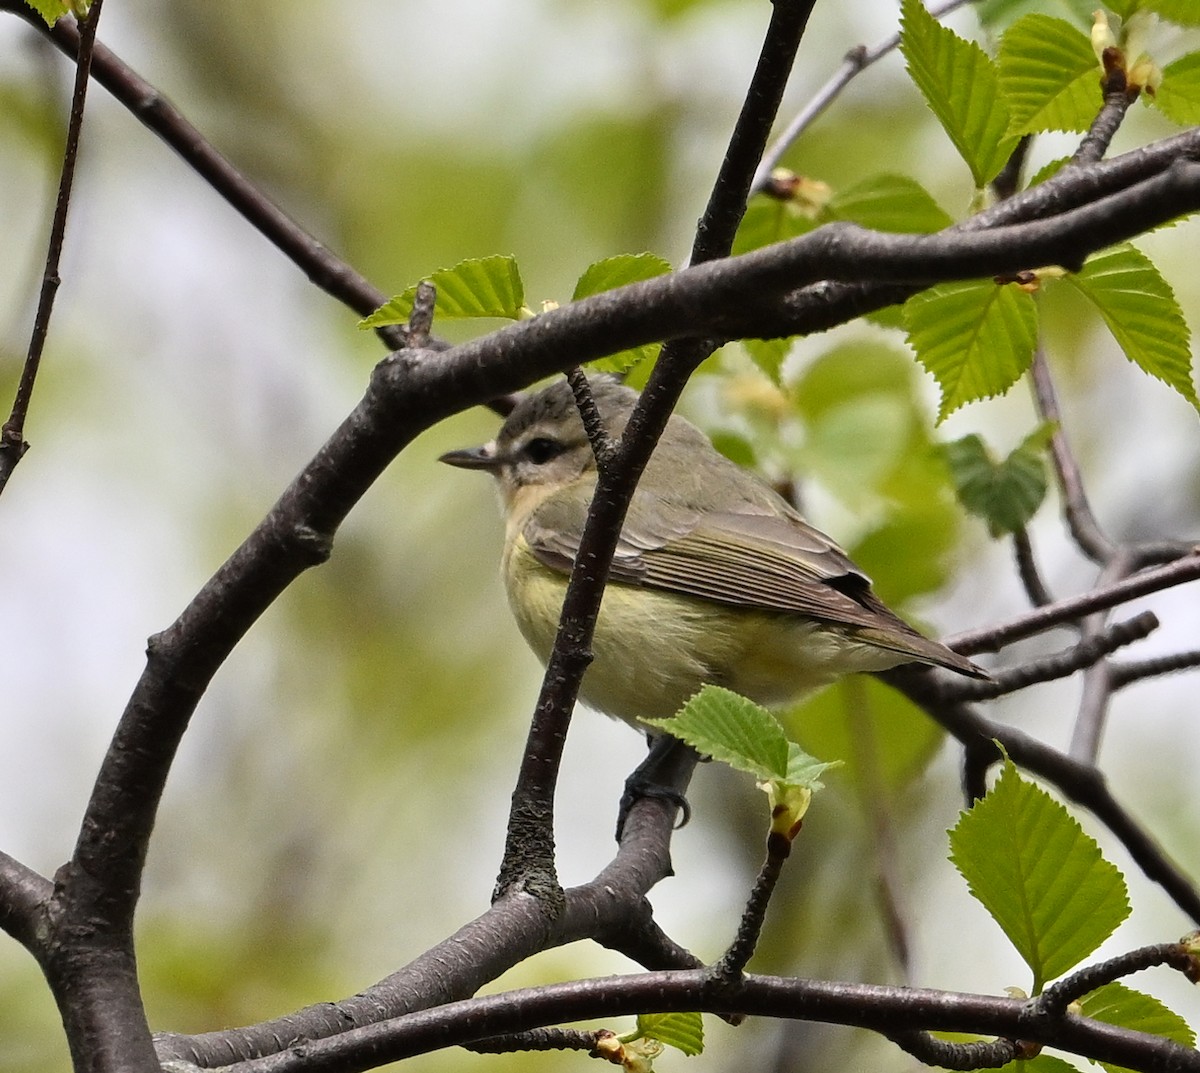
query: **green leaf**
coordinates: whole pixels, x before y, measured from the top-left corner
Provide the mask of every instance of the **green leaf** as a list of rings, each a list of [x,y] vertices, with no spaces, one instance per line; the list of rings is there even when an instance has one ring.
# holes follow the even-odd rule
[[[48,26],[53,26],[56,21],[73,10],[73,4],[67,0],[26,0],[29,6],[33,8],[45,21]],[[86,14],[86,7],[79,13]]]
[[[814,792],[822,787],[819,777],[830,765],[815,759],[787,739],[777,719],[766,709],[727,689],[706,684],[673,718],[645,720],[647,724],[661,729],[714,758],[753,775],[767,792],[772,810],[771,829],[789,839],[794,838]]]
[[[745,697],[721,687],[706,685],[674,716],[668,719],[644,721],[690,744],[701,752],[761,779],[781,779],[786,777],[788,769],[788,741],[778,721],[765,709]]]
[[[1170,286],[1147,257],[1132,246],[1122,245],[1090,258],[1081,272],[1066,277],[1065,281],[1093,303],[1127,357],[1144,371],[1171,386],[1194,406],[1200,407],[1193,381],[1189,329]]]
[[[531,314],[524,304],[524,289],[515,258],[502,254],[484,258],[465,260],[448,269],[441,269],[426,277],[436,288],[435,319],[498,318],[516,320]],[[414,284],[358,323],[361,329],[370,329],[391,324],[406,323],[411,313],[417,288]]]
[[[697,1012],[684,1013],[646,1014],[639,1015],[637,1019],[637,1030],[641,1036],[654,1039],[679,1050],[689,1057],[702,1053],[704,1048],[704,1036],[702,1016]]]
[[[1044,449],[1054,431],[1051,425],[1043,425],[1032,433],[1004,461],[995,461],[981,438],[974,434],[944,445],[943,452],[949,465],[959,500],[968,511],[985,520],[992,536],[999,537],[1024,527],[1040,507],[1047,490],[1047,476],[1043,457]]]
[[[1163,80],[1154,96],[1147,98],[1149,102],[1163,112],[1169,119],[1179,124],[1190,125],[1200,123],[1200,52],[1193,52],[1167,65],[1163,70]],[[1200,14],[1200,4],[1195,8]]]
[[[732,249],[734,255],[745,253],[774,243],[797,237],[814,229],[818,224],[818,210],[810,204],[760,195],[751,200],[739,226]]]
[[[1143,0],[1142,6],[1145,10],[1156,12],[1164,19],[1186,26],[1200,26],[1200,7],[1195,0]]]
[[[1052,160],[1039,169],[1029,181],[1027,186],[1031,188],[1052,178],[1072,161],[1070,157],[1060,157]]]
[[[1030,367],[1036,342],[1037,316],[1033,297],[1014,284],[999,285],[987,280],[940,285],[914,296],[905,303],[904,314],[909,342],[921,364],[937,379],[942,391],[939,422],[964,403],[1002,394]]]
[[[1126,885],[1118,869],[1102,857],[1098,846],[1058,802],[1041,789],[1021,779],[1011,761],[1007,761],[996,784],[950,831],[951,859],[967,881],[972,894],[986,907],[1032,970],[1035,992],[1092,953],[1129,914]]]
[[[579,278],[574,291],[573,300],[577,300],[633,283],[655,278],[670,272],[673,268],[668,261],[653,254],[647,252],[638,254],[624,254],[603,259],[590,265]]]
[[[594,263],[587,268],[577,282],[572,300],[577,300],[633,283],[650,279],[671,272],[672,266],[665,260],[650,253],[616,255]],[[652,343],[629,349],[587,363],[587,369],[602,373],[621,374],[643,361],[656,358],[662,344]]]
[[[905,233],[933,233],[951,225],[953,220],[918,182],[905,176],[885,174],[869,178],[835,194],[827,204],[825,214],[828,219],[849,221],[874,230]]]
[[[1009,117],[993,64],[977,44],[965,40],[935,20],[919,0],[902,0],[901,45],[911,76],[972,173],[976,186],[982,188],[1002,169],[1019,140],[1008,134]]]
[[[999,80],[1011,113],[1009,133],[1015,135],[1048,131],[1086,131],[1102,105],[1101,71],[1089,37],[1066,21],[1039,14],[1030,14],[1016,22],[1002,37],[998,58]]]
[[[744,339],[741,343],[757,367],[777,386],[781,383],[782,367],[791,349],[792,337],[783,339],[763,340]]]
[[[1187,1047],[1195,1047],[1195,1034],[1187,1023],[1158,999],[1130,988],[1118,982],[1112,982],[1085,996],[1080,1002],[1080,1011],[1084,1016],[1112,1025],[1163,1037]],[[1099,1063],[1110,1073],[1127,1073],[1126,1068],[1107,1063]]]

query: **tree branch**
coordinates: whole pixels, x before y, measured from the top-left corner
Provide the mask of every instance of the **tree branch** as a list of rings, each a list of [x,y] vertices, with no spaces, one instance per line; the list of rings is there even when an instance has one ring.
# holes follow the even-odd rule
[[[1200,1071],[1200,1053],[1169,1040],[1072,1015],[1047,1018],[1034,1001],[917,989],[748,975],[732,986],[718,988],[703,969],[592,979],[519,990],[453,1003],[403,1018],[349,1031],[336,1039],[303,1042],[280,1054],[230,1067],[228,1073],[349,1073],[454,1045],[563,1022],[655,1012],[747,1013],[759,1016],[809,1020],[864,1028],[888,1035],[917,1030],[982,1033],[1054,1046],[1087,1058],[1154,1073]]]
[[[94,0],[79,37],[78,61],[63,156],[59,187],[52,221],[38,305],[27,354],[9,418],[0,429],[0,494],[4,490],[13,471],[29,447],[24,438],[24,427],[48,332],[55,299],[60,283],[59,269],[79,147],[96,32],[103,0]]]

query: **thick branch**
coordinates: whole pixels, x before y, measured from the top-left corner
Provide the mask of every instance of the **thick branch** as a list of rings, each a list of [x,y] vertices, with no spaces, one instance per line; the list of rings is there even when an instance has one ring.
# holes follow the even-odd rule
[[[653,1012],[695,1011],[801,1019],[866,1028],[890,1036],[902,1031],[929,1030],[986,1034],[1050,1045],[1088,1058],[1155,1073],[1200,1071],[1200,1053],[1172,1041],[1071,1015],[1059,1019],[1044,1017],[1032,1002],[1008,998],[861,984],[832,983],[749,975],[731,987],[717,987],[703,969],[586,980],[503,993],[443,1006],[401,1019],[350,1031],[338,1038],[304,1043],[288,1052],[235,1067],[237,1073],[348,1073],[450,1046],[569,1021]]]

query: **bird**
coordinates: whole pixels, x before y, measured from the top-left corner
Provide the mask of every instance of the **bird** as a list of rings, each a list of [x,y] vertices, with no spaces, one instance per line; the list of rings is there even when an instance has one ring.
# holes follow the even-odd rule
[[[592,643],[593,660],[582,680],[579,697],[592,708],[646,730],[643,719],[669,719],[706,684],[721,685],[767,707],[779,708],[849,673],[882,671],[908,662],[942,667],[973,678],[989,677],[976,663],[916,631],[878,599],[868,578],[833,540],[816,529],[762,478],[724,457],[698,427],[672,414],[634,493],[617,544]],[[510,607],[523,637],[544,664],[549,658],[567,585],[598,479],[597,461],[569,383],[560,379],[521,398],[489,444],[444,453],[439,460],[455,467],[487,471],[497,482],[506,526],[501,571]],[[606,434],[619,438],[638,400],[638,393],[609,376],[596,376],[589,383]]]

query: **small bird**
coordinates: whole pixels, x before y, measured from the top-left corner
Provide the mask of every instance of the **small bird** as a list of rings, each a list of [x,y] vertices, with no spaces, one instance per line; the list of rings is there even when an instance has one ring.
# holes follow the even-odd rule
[[[722,456],[696,426],[672,415],[635,492],[616,549],[593,640],[594,659],[582,680],[580,697],[592,707],[637,726],[642,718],[670,718],[706,683],[724,686],[768,707],[779,706],[848,673],[878,671],[907,663],[932,664],[975,678],[989,677],[975,663],[915,631],[877,599],[869,580],[833,541],[818,531],[764,481]],[[490,444],[442,454],[443,463],[488,471],[497,480],[507,523],[501,571],[512,610],[524,638],[544,664],[549,658],[568,581],[598,477],[595,457],[568,383],[561,380],[520,400]],[[637,402],[638,394],[609,377],[596,377],[591,384],[596,406],[609,436],[620,436]]]

